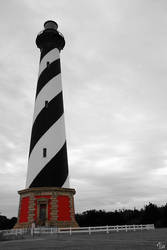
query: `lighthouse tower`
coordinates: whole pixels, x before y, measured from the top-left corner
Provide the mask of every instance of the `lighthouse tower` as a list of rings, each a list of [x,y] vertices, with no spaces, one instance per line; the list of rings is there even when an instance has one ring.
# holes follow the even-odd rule
[[[59,32],[57,23],[49,20],[44,25],[44,29],[37,35],[36,44],[41,51],[38,78],[36,93],[34,113],[30,144],[26,185],[26,189],[19,191],[20,197],[20,201],[17,225],[14,227],[19,228],[28,227],[34,224],[37,226],[46,226],[69,227],[77,226],[74,215],[74,202],[73,195],[76,193],[74,189],[69,188],[69,184],[67,152],[64,117],[63,99],[61,78],[60,55],[60,51],[65,47],[65,41],[63,35]]]

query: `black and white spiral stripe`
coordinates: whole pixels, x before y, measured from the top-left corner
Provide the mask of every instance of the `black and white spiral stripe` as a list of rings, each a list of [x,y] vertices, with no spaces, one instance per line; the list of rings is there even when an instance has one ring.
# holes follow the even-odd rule
[[[32,130],[29,155],[27,179],[26,184],[26,188],[37,187],[62,187],[69,188],[68,171],[67,150],[66,146],[65,125],[64,120],[63,99],[62,92],[61,73],[59,51],[57,48],[51,48],[46,50],[41,53],[41,59],[39,69],[39,73],[36,94],[35,106],[34,113]],[[43,149],[46,149],[46,153],[45,158],[43,154]]]

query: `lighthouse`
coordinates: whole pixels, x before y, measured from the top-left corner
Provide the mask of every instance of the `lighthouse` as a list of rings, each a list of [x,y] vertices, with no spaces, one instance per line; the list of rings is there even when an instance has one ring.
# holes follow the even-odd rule
[[[77,226],[74,213],[74,198],[75,190],[69,187],[69,175],[65,129],[63,99],[61,76],[60,51],[65,47],[65,40],[63,36],[58,30],[58,26],[56,22],[50,20],[44,23],[44,29],[37,35],[36,44],[40,51],[40,56],[39,71],[36,91],[34,112],[30,143],[26,184],[25,190],[18,191],[20,196],[20,200],[18,216],[18,220],[15,228],[20,228],[29,227],[32,225],[41,226],[72,227]]]

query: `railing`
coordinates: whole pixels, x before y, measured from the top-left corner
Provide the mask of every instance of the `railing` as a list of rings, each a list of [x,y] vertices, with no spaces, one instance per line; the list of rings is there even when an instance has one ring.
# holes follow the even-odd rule
[[[4,230],[0,230],[0,233],[4,234],[3,235],[3,236],[12,235],[17,235],[15,236],[22,235],[28,235],[26,234],[30,233],[31,229],[24,228],[22,229],[16,229]]]
[[[89,233],[89,234],[97,232],[104,232],[108,233],[112,232],[127,231],[125,232],[132,231],[153,230],[155,229],[153,224],[148,224],[146,225],[126,225],[108,226],[90,227],[71,228],[60,228],[58,229],[58,233],[69,233],[71,235],[73,233]]]
[[[45,234],[67,234],[71,235],[75,233],[88,233],[90,236],[92,233],[101,232],[107,232],[105,233],[115,232],[126,231],[124,232],[133,231],[153,230],[155,229],[153,224],[148,224],[144,225],[124,225],[108,226],[84,227],[64,228],[52,228],[40,227],[32,228],[26,229],[28,228],[22,229],[18,229],[4,230],[0,231],[3,235],[4,236],[8,236],[13,235],[17,236],[32,235],[30,236]]]

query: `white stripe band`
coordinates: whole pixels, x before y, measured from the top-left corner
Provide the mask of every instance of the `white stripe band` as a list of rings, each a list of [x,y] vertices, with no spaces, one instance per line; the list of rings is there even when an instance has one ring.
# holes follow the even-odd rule
[[[56,60],[60,58],[59,51],[57,48],[54,48],[54,49],[48,52],[42,59],[39,66],[39,73],[38,75],[39,77],[42,72],[47,66],[47,62],[51,63]]]
[[[34,122],[37,116],[44,107],[45,105],[45,101],[47,101],[49,102],[62,91],[61,74],[59,74],[50,80],[42,89],[39,93],[36,100],[35,105],[33,120],[33,122]]]

